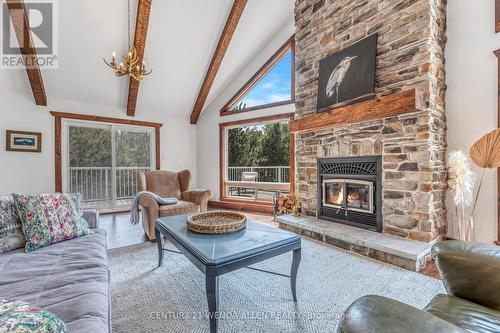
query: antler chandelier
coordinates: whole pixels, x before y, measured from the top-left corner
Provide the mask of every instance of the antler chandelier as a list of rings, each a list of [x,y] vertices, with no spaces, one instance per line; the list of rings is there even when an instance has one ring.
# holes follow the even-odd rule
[[[152,73],[152,70],[147,71],[145,61],[140,62],[140,58],[137,52],[135,47],[132,47],[131,36],[131,9],[130,0],[128,2],[128,32],[129,50],[128,54],[122,57],[122,61],[118,64],[116,60],[116,52],[112,52],[112,59],[109,63],[104,57],[103,59],[106,65],[115,71],[116,76],[121,77],[127,75],[136,80],[140,81],[146,76]]]

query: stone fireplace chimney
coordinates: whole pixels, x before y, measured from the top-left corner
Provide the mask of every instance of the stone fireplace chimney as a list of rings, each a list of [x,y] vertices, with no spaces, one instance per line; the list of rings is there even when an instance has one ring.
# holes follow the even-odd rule
[[[445,84],[444,59],[446,0],[403,0],[397,1],[377,0],[363,1],[341,0],[296,0],[295,12],[296,24],[296,106],[295,121],[296,167],[297,173],[295,188],[305,214],[315,216],[318,212],[318,182],[317,158],[372,156],[381,156],[382,166],[382,208],[382,233],[428,242],[435,240],[446,233],[446,212],[444,203],[446,186],[446,130],[444,106]],[[375,80],[375,100],[367,103],[378,103],[376,115],[370,113],[372,109],[352,106],[349,110],[332,110],[315,122],[322,125],[316,128],[301,125],[305,122],[315,124],[311,117],[317,116],[317,98],[319,61],[326,56],[337,52],[374,33],[378,34]],[[399,96],[412,95],[417,107],[404,109]],[[336,112],[351,112],[347,120],[335,121]],[[384,110],[391,108],[391,113],[384,114]],[[421,103],[417,103],[418,97],[422,98]]]

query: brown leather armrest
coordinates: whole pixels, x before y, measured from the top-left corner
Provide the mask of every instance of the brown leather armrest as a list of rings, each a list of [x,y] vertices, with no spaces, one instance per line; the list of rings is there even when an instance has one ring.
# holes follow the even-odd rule
[[[380,296],[370,295],[364,296],[357,300],[344,312],[339,326],[338,333],[364,333],[368,332],[375,333],[421,333],[425,332],[442,333],[465,333],[468,332],[431,314],[398,301]]]
[[[500,311],[500,247],[496,246],[469,242],[457,241],[442,241],[433,246],[432,251],[435,257],[444,283],[448,293],[453,295],[490,308]]]
[[[212,194],[210,190],[192,190],[188,191],[182,192],[182,200],[187,201],[189,201],[197,204],[201,206],[201,211],[203,212],[207,211],[208,200],[212,197]]]

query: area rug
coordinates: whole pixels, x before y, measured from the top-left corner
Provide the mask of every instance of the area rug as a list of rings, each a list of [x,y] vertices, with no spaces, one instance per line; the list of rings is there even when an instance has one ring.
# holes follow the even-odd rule
[[[318,242],[303,239],[302,258],[298,273],[297,288],[298,304],[293,302],[288,278],[246,269],[242,269],[219,277],[221,319],[219,325],[219,332],[335,332],[343,311],[355,300],[363,295],[374,294],[386,296],[420,308],[424,307],[436,294],[445,292],[441,281],[338,249]],[[113,249],[108,252],[112,285],[112,317],[114,333],[161,332],[209,332],[204,275],[182,255],[166,252],[162,268],[157,268],[158,252],[155,244],[146,243],[125,248]],[[292,257],[290,252],[252,267],[288,274]]]

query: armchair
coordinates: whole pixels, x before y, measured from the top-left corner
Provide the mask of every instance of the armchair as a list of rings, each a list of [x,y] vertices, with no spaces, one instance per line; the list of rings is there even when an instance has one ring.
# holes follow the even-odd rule
[[[155,241],[155,222],[157,218],[162,217],[203,212],[207,211],[208,200],[212,197],[211,191],[207,190],[188,190],[191,174],[189,170],[185,170],[178,172],[162,170],[161,171],[139,172],[137,178],[137,191],[149,191],[157,194],[162,197],[174,197],[178,199],[178,203],[174,205],[159,205],[155,200],[150,197],[142,197],[139,202],[141,209],[143,228],[149,240]]]
[[[409,333],[426,332],[478,332],[485,333],[500,332],[500,247],[459,241],[444,241],[434,245],[433,250],[444,284],[448,294],[437,295],[423,310],[417,309],[403,303],[380,296],[371,295],[362,297],[353,303],[345,312],[339,327],[339,333],[382,332],[405,332]]]

